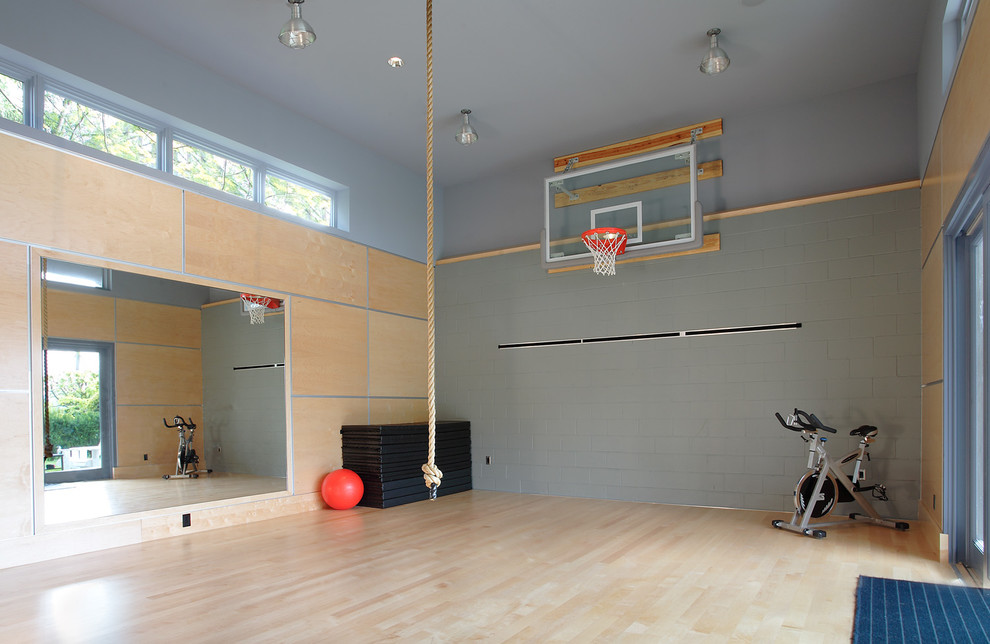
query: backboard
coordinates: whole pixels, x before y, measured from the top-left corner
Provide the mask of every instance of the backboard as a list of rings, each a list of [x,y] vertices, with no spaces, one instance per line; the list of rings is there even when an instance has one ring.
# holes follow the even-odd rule
[[[583,232],[592,228],[605,227],[624,228],[628,235],[625,258],[701,248],[703,241],[701,206],[697,202],[698,170],[696,144],[690,144],[580,169],[560,172],[545,179],[545,219],[542,243],[543,263],[548,268],[590,264],[593,258],[580,238]]]

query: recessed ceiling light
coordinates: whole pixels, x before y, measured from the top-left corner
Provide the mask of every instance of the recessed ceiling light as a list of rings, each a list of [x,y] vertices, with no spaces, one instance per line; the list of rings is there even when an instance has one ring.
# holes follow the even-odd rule
[[[402,58],[397,56],[392,56],[387,61],[388,65],[394,68],[399,68],[403,66],[404,62]]]

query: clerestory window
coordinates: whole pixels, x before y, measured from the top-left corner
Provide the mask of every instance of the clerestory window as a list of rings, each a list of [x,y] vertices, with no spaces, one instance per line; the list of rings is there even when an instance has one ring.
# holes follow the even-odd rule
[[[0,117],[20,123],[24,123],[24,106],[25,84],[22,80],[0,73]]]
[[[301,218],[314,223],[328,226],[333,225],[333,198],[327,192],[304,186],[270,172],[266,174],[264,201],[265,205],[281,212]]]
[[[158,132],[94,106],[85,103],[67,94],[46,90],[44,96],[43,130],[57,136],[99,150],[112,156],[155,168],[158,162]]]
[[[76,145],[79,152],[89,149],[98,151],[92,155],[107,163],[119,159],[132,170],[143,168],[155,169],[237,198],[254,202],[260,211],[319,227],[347,229],[347,218],[336,214],[336,184],[308,176],[308,172],[271,162],[261,154],[231,152],[238,144],[224,144],[207,134],[189,135],[156,117],[127,109],[65,83],[52,81],[26,68],[0,59],[0,127],[13,128],[7,121],[29,126]]]
[[[246,199],[254,199],[255,171],[251,166],[176,137],[172,143],[172,174],[232,195]]]

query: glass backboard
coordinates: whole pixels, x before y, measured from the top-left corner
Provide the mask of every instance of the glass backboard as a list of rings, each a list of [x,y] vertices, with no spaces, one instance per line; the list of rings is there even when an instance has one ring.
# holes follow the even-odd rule
[[[608,163],[559,173],[545,179],[545,217],[543,241],[543,262],[549,266],[590,263],[591,255],[581,239],[581,234],[589,229],[601,227],[625,228],[628,238],[626,256],[657,254],[702,247],[703,239],[700,206],[697,202],[697,166],[696,145],[690,144]]]

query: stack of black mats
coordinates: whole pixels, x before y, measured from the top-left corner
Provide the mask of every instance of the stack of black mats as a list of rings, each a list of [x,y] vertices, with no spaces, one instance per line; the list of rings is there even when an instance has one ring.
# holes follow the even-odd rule
[[[364,495],[358,505],[367,507],[386,508],[428,499],[429,489],[425,484],[421,467],[428,459],[428,425],[424,423],[384,425],[346,425],[341,428],[343,459],[343,467],[358,473],[364,485]],[[438,497],[472,489],[471,466],[470,421],[438,421],[436,427],[436,465],[443,473],[442,483],[438,489]]]

